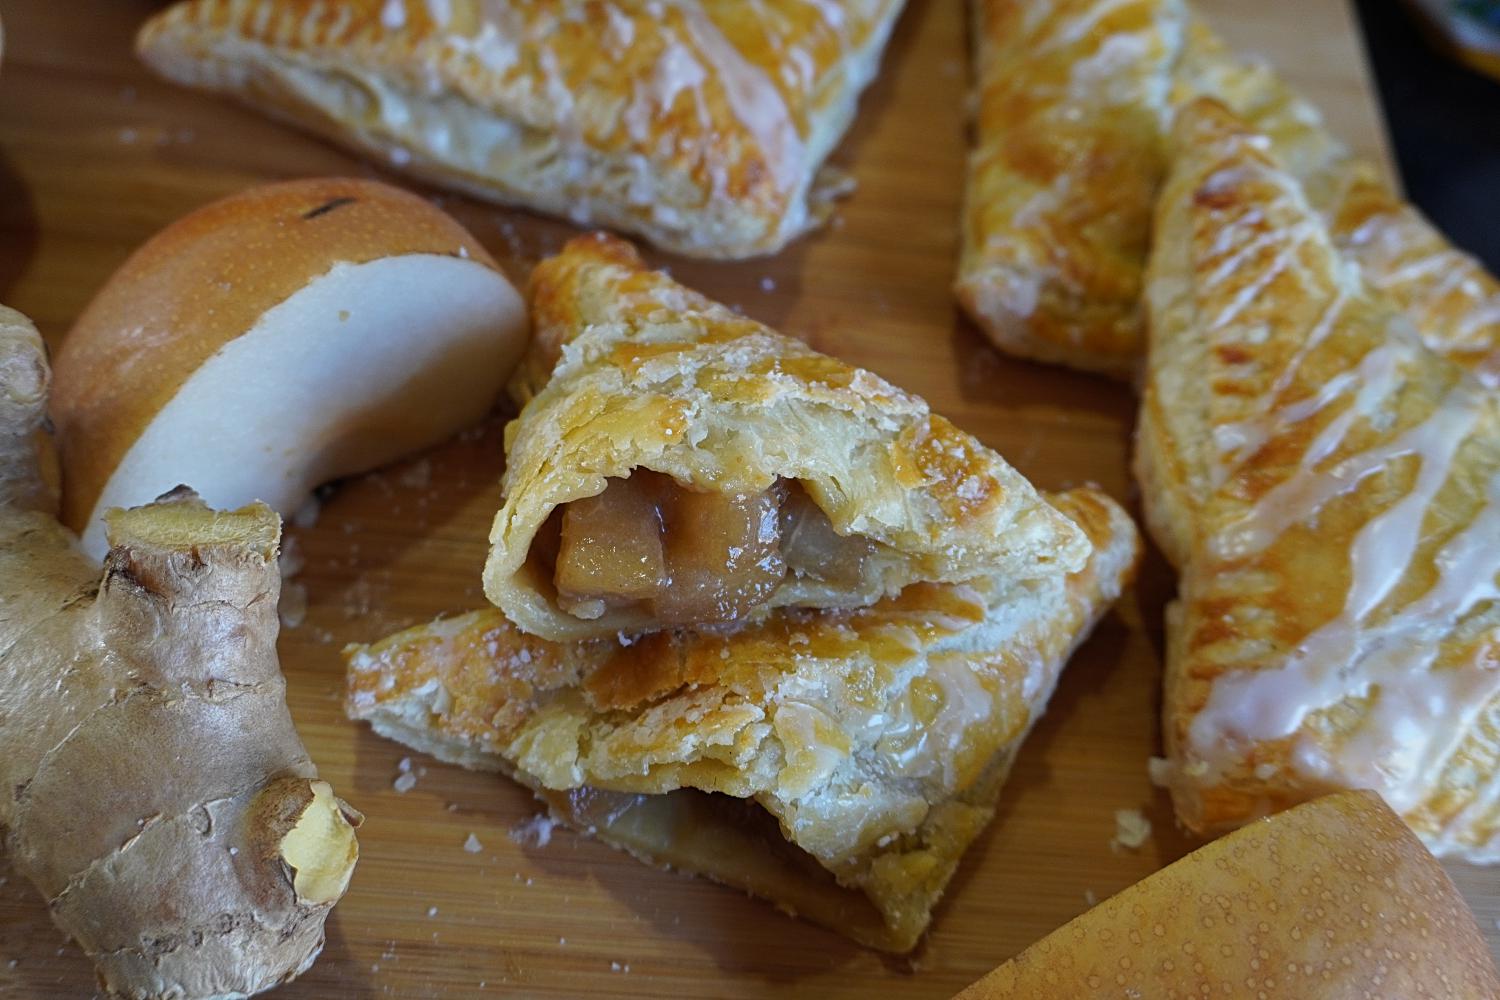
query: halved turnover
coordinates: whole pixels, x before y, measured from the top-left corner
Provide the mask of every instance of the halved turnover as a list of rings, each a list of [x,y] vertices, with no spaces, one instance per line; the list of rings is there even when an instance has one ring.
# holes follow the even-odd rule
[[[1172,168],[1158,209],[1148,288],[1150,324],[1149,370],[1138,432],[1137,468],[1150,527],[1181,573],[1180,598],[1168,615],[1165,727],[1173,796],[1180,819],[1199,832],[1226,829],[1336,788],[1378,790],[1436,852],[1486,863],[1500,860],[1500,429],[1500,399],[1468,370],[1428,348],[1408,318],[1366,282],[1265,140],[1216,102],[1201,100],[1186,107],[1176,123]]]
[[[534,790],[555,818],[651,863],[703,875],[752,893],[873,947],[902,953],[915,945],[966,848],[993,817],[1002,784],[1027,731],[1044,710],[1061,667],[1132,576],[1139,548],[1134,526],[1116,503],[1085,488],[1050,498],[1085,538],[1085,564],[1078,570],[1011,580],[993,573],[965,583],[918,583],[869,607],[846,610],[783,609],[735,632],[664,631],[623,644],[614,638],[560,644],[525,634],[493,608],[414,628],[368,646],[348,647],[348,712],[385,735],[449,761],[506,773]]]
[[[504,504],[494,520],[485,593],[523,630],[554,640],[592,638],[671,627],[738,624],[780,607],[811,609],[863,607],[915,583],[956,583],[986,576],[1021,582],[1079,570],[1088,554],[1088,539],[993,451],[878,376],[824,356],[647,269],[628,244],[599,234],[574,240],[557,256],[539,265],[531,281],[534,345],[515,389],[526,406],[508,430]]]

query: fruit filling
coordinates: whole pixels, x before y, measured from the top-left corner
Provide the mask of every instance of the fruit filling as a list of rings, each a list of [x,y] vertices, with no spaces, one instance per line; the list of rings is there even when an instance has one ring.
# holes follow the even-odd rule
[[[725,623],[741,619],[768,600],[789,574],[839,587],[857,587],[874,546],[864,538],[839,536],[826,516],[795,482],[779,481],[763,493],[733,494],[691,490],[662,474],[638,468],[629,478],[611,479],[602,494],[566,504],[558,510],[532,550],[546,560],[556,538],[552,576],[561,609],[580,618],[598,618],[610,610],[639,607],[666,625]]]

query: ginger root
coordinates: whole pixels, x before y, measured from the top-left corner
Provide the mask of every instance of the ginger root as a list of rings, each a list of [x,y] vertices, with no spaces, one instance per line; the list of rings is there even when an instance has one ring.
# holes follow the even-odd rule
[[[57,521],[36,464],[34,437],[42,421],[49,375],[41,340],[25,318],[0,306],[0,829],[14,865],[46,898],[55,922],[89,954],[110,994],[141,1000],[248,996],[293,978],[310,965],[322,947],[324,920],[347,886],[357,855],[358,815],[321,782],[292,724],[276,653],[280,518],[261,503],[231,512],[214,512],[183,488],[147,506],[108,514],[110,549],[101,574]]]

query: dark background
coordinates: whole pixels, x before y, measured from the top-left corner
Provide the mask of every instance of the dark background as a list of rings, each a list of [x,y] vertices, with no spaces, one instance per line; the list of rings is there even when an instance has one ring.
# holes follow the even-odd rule
[[[1388,0],[1355,0],[1407,195],[1457,244],[1481,257],[1492,271],[1500,271],[1500,83],[1461,65],[1431,46],[1413,17],[1400,5]]]

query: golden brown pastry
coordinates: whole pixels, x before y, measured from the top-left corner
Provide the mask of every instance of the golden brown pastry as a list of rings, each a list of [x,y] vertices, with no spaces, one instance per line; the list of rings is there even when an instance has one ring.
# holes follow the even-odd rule
[[[1393,191],[1373,165],[1351,156],[1346,147],[1328,132],[1318,112],[1267,66],[1238,59],[1204,23],[1192,24],[1178,68],[1175,103],[1179,106],[1197,96],[1214,96],[1269,140],[1277,161],[1300,182],[1305,196],[1325,217],[1333,243],[1360,268],[1365,279],[1413,322],[1425,343],[1436,352],[1447,355],[1492,385],[1500,381],[1500,283],[1473,257],[1455,248],[1423,215]]]
[[[1125,377],[1135,370],[1144,344],[1140,300],[1153,204],[1164,175],[1163,137],[1176,109],[1202,95],[1219,99],[1266,137],[1281,165],[1300,181],[1310,202],[1329,219],[1333,241],[1410,317],[1429,346],[1479,371],[1492,382],[1500,379],[1500,284],[1473,258],[1455,249],[1418,212],[1392,192],[1373,167],[1354,158],[1327,130],[1318,111],[1266,66],[1240,59],[1179,0],[980,0],[976,5],[980,95],[978,118],[962,227],[963,249],[955,295],[1002,351]]]
[[[971,156],[962,230],[962,255],[956,297],[1002,351],[1125,377],[1136,368],[1141,348],[1139,305],[1142,266],[1147,249],[1151,205],[1161,174],[1161,136],[1170,114],[1172,74],[1188,19],[1183,0],[978,0],[974,4],[978,96],[975,148]]]
[[[994,452],[879,377],[813,351],[646,268],[630,246],[609,236],[578,237],[537,268],[530,283],[535,340],[516,392],[526,405],[508,430],[503,506],[495,517],[484,581],[487,596],[524,630],[554,640],[594,638],[661,628],[738,623],[778,607],[851,607],[870,604],[915,582],[963,582],[985,574],[1021,580],[1079,569],[1087,553],[1087,539]]]
[[[873,77],[903,0],[709,0],[664,4],[643,0],[316,0],[185,0],[151,20],[141,31],[137,46],[148,65],[177,82],[227,94],[404,169],[480,197],[637,233],[665,248],[696,256],[738,258],[770,253],[823,220],[840,181],[821,173],[822,164],[851,122],[859,93]]]
[[[1370,166],[1358,163],[1347,175],[1331,221],[1332,233],[1341,250],[1358,263],[1367,281],[1413,321],[1428,346],[1474,372],[1486,385],[1500,387],[1500,282],[1474,257],[1455,248],[1418,210],[1395,195]]]
[[[970,584],[917,584],[868,608],[834,611],[783,610],[732,634],[663,632],[623,643],[615,639],[559,644],[528,636],[492,609],[408,630],[369,646],[348,647],[348,712],[385,735],[464,766],[501,770],[534,789],[558,819],[654,864],[692,871],[762,896],[873,947],[900,952],[913,948],[967,844],[987,825],[1015,751],[1046,703],[1063,663],[1132,576],[1139,546],[1132,522],[1116,504],[1093,490],[1077,490],[1052,499],[1089,538],[1091,554],[1082,570],[1019,582],[990,575]]]
[[[1500,980],[1481,931],[1453,883],[1400,819],[1370,792],[1347,792],[1321,798],[1210,844],[1104,902],[1038,942],[959,995],[958,1000],[1113,1000],[1134,997],[1162,1000],[1208,996],[1281,1000],[1489,1000],[1500,995]]]
[[[1176,129],[1174,163],[1158,209],[1148,288],[1151,340],[1136,459],[1149,525],[1181,571],[1180,598],[1168,615],[1165,726],[1171,788],[1180,820],[1196,831],[1220,831],[1336,788],[1378,790],[1438,854],[1500,861],[1500,519],[1500,399],[1463,368],[1427,349],[1409,320],[1368,287],[1264,141],[1220,105],[1204,98],[1183,109]]]

